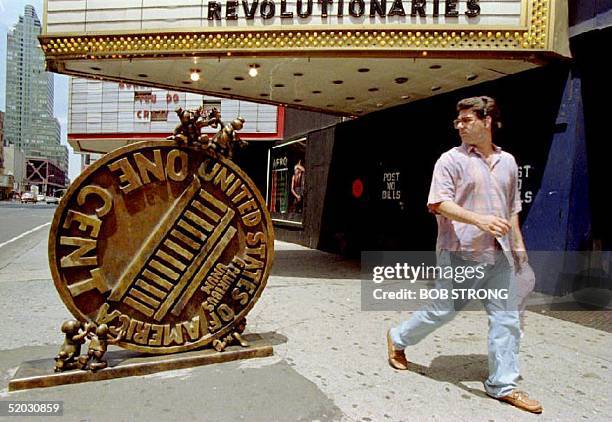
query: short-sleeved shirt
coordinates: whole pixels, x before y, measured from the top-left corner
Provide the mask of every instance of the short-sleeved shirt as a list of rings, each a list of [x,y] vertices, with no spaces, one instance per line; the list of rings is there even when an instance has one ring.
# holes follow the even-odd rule
[[[504,236],[497,238],[481,230],[474,225],[451,220],[435,212],[434,205],[446,201],[452,201],[467,210],[481,214],[493,215],[507,219],[521,211],[520,195],[518,188],[518,167],[513,156],[494,145],[494,151],[490,158],[490,165],[480,152],[473,146],[463,144],[442,154],[435,165],[428,200],[428,208],[436,215],[438,226],[438,233],[436,249],[440,251],[460,251],[464,259],[493,264],[496,250],[511,251],[511,231]]]

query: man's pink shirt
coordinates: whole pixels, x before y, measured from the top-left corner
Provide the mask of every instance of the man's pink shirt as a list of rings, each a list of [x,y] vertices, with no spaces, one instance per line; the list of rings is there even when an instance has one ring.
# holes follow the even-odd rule
[[[430,211],[436,215],[438,226],[437,251],[460,251],[465,259],[486,263],[493,263],[496,250],[510,251],[512,243],[511,232],[497,239],[473,225],[449,220],[435,211],[434,206],[444,201],[451,201],[472,212],[497,216],[510,220],[511,216],[521,211],[521,204],[518,186],[518,167],[513,156],[494,144],[494,152],[489,165],[483,155],[473,146],[463,144],[442,154],[435,165],[427,204]]]

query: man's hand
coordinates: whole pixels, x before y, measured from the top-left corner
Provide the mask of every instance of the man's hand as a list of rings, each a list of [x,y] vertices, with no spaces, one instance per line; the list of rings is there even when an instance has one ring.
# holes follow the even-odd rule
[[[451,201],[445,201],[435,204],[430,204],[430,209],[441,214],[447,218],[452,220],[470,224],[477,226],[479,229],[496,237],[500,237],[505,235],[511,230],[511,225],[509,221],[503,218],[492,215],[479,214],[465,209],[462,207]]]
[[[479,229],[496,237],[500,237],[506,235],[509,231],[511,227],[509,221],[503,218],[491,215],[481,215],[477,218],[476,225]]]

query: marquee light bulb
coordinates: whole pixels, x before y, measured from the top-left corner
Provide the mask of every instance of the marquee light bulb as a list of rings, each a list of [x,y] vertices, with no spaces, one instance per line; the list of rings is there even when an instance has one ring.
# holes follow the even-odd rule
[[[190,79],[195,82],[199,81],[200,77],[200,70],[198,69],[192,69],[190,76]]]
[[[252,64],[249,67],[249,69],[248,73],[250,77],[256,77],[258,74],[258,68],[261,67],[257,64]]]

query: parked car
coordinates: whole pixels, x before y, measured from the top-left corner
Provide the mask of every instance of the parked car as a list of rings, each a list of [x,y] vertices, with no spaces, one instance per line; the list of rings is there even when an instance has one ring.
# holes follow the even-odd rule
[[[35,195],[31,192],[25,192],[21,194],[21,203],[26,203],[30,202],[35,203],[37,202],[37,196]]]
[[[46,204],[58,204],[63,196],[66,192],[66,189],[59,189],[52,195],[54,196],[47,196],[45,200]]]
[[[36,196],[37,202],[41,202],[45,201],[45,195],[41,194],[37,194]]]

